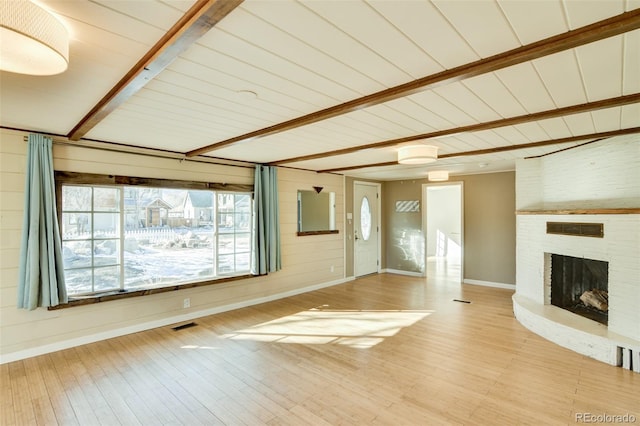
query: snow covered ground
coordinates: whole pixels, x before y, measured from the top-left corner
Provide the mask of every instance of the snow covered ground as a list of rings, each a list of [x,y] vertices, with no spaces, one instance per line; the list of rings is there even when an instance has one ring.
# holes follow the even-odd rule
[[[170,232],[138,233],[135,237],[129,236],[124,243],[124,290],[159,287],[209,279],[215,276],[215,261],[219,262],[218,267],[219,273],[228,274],[239,272],[248,272],[250,257],[249,253],[241,254],[222,254],[216,259],[213,229],[201,228],[197,229],[175,229]],[[117,291],[121,289],[121,272],[119,262],[119,240],[115,239],[93,240],[93,249],[90,240],[66,241],[63,245],[66,284],[69,295],[109,291]],[[92,269],[95,274],[92,278]]]

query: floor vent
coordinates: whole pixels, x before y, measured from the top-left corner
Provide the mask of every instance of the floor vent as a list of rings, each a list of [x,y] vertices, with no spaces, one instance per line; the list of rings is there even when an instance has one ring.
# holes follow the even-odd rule
[[[617,365],[625,369],[631,370],[637,373],[640,373],[640,350],[636,349],[622,347],[618,346],[617,348],[618,356],[618,360]]]
[[[193,327],[198,325],[194,322],[190,322],[185,324],[184,324],[171,328],[175,331],[177,331],[192,327]]]

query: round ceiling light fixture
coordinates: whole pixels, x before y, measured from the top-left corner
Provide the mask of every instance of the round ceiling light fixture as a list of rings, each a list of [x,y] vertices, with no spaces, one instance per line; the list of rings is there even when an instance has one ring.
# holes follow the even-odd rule
[[[424,164],[436,161],[438,157],[438,149],[436,146],[426,145],[414,145],[410,146],[402,146],[398,151],[398,164]]]
[[[437,170],[435,171],[429,171],[428,174],[428,180],[431,181],[447,181],[449,178],[449,172],[444,170]]]
[[[43,76],[59,74],[67,70],[69,59],[69,36],[67,30],[61,21],[48,11],[30,1],[24,0],[0,1],[0,69],[5,71],[22,74]]]

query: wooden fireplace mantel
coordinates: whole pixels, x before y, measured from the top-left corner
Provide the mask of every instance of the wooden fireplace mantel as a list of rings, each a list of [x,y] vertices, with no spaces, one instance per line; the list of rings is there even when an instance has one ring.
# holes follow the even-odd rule
[[[595,215],[618,214],[640,214],[640,208],[598,208],[594,209],[560,209],[538,210],[517,210],[516,215]]]

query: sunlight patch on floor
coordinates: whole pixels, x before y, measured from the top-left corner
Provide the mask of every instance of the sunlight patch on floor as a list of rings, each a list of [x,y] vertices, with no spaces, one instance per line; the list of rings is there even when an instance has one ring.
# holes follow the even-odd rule
[[[208,346],[190,345],[185,345],[181,346],[181,349],[195,349],[210,350],[214,350],[218,348],[214,347]]]
[[[386,338],[394,335],[404,328],[413,325],[435,311],[403,311],[335,310],[320,308],[314,308],[227,334],[221,337],[236,340],[249,340],[263,342],[294,343],[299,344],[334,344],[345,345],[356,348],[370,348],[382,342]]]

